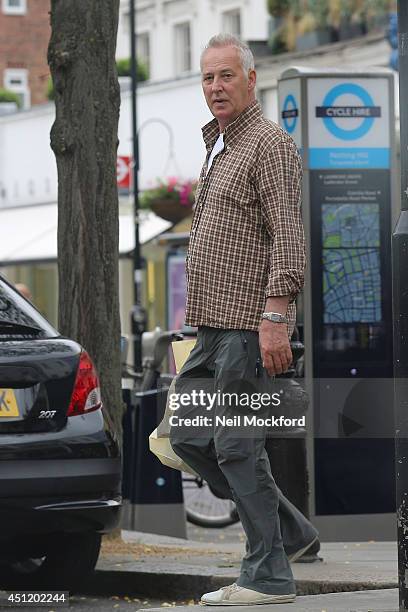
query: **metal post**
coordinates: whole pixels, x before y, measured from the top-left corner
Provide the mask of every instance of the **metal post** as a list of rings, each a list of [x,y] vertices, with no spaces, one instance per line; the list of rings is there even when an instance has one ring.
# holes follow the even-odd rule
[[[138,371],[142,371],[142,334],[145,329],[146,319],[144,310],[141,304],[142,264],[140,248],[139,225],[139,188],[138,184],[139,156],[137,125],[137,60],[136,51],[135,0],[130,0],[130,25],[131,47],[131,77],[132,99],[132,130],[133,152],[133,177],[134,215],[135,245],[133,254],[134,288],[134,305],[131,311],[131,325],[133,340],[134,368]]]
[[[399,601],[399,611],[408,610],[408,540],[406,534],[408,530],[408,272],[408,111],[406,104],[408,93],[408,4],[406,0],[398,0],[399,41],[400,122],[401,162],[401,213],[392,237],[393,273],[394,349],[395,401],[396,451],[396,497],[398,545]]]

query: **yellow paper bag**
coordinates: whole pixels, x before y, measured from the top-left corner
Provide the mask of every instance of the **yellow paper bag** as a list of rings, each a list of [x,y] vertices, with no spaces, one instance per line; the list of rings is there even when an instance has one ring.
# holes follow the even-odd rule
[[[172,342],[172,347],[174,359],[175,360],[176,372],[179,373],[181,369],[188,357],[191,351],[196,343],[196,339],[187,339],[189,340],[176,341]]]

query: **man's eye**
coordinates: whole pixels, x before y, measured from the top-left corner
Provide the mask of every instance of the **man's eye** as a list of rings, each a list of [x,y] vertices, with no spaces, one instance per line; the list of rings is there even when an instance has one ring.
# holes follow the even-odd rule
[[[210,76],[206,76],[205,78],[204,76],[204,81],[207,82],[211,81],[212,79],[212,77]]]
[[[223,76],[226,78],[230,78],[233,76],[231,75],[233,74],[227,73]]]

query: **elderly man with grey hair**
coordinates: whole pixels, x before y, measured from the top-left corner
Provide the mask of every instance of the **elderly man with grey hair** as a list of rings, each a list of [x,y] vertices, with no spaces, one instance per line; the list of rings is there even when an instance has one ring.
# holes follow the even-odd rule
[[[234,37],[222,34],[213,37],[203,51],[201,59],[202,86],[207,105],[215,118],[202,129],[207,153],[198,184],[186,266],[187,282],[186,324],[198,327],[197,342],[179,375],[176,385],[178,392],[205,380],[217,397],[234,395],[232,389],[270,390],[274,375],[286,372],[292,361],[289,339],[295,324],[295,300],[303,284],[305,261],[304,238],[300,207],[301,197],[301,163],[296,146],[287,133],[274,123],[265,119],[255,95],[256,77],[253,57],[249,47]],[[241,425],[254,411],[237,401],[227,404],[218,399],[212,407],[213,417],[209,428],[203,433],[171,426],[170,440],[175,452],[200,474],[217,494],[234,500],[247,538],[247,550],[237,582],[202,596],[201,603],[208,605],[238,605],[288,603],[295,601],[296,591],[288,556],[299,557],[317,540],[317,531],[280,492],[273,479],[265,446],[266,429],[262,425],[254,430]],[[179,408],[178,417],[193,416],[197,408],[190,404]],[[258,414],[268,414],[269,407]]]

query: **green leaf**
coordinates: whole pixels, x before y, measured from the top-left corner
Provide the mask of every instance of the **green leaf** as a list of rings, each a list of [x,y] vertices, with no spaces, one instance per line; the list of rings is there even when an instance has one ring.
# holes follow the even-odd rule
[[[15,102],[19,109],[21,106],[21,100],[17,94],[9,90],[2,88],[0,88],[0,103],[3,102]]]

